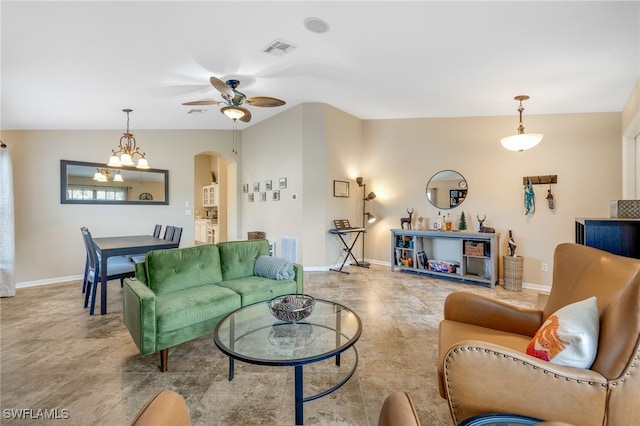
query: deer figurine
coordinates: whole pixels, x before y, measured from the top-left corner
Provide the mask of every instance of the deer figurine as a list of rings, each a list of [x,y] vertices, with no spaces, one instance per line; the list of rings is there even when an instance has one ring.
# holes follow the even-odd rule
[[[486,219],[486,215],[482,218],[484,219],[480,219],[478,215],[477,218],[480,224],[479,229],[480,227],[479,232],[482,233],[495,233],[495,228],[489,227],[485,227],[483,224]]]
[[[408,229],[412,229],[412,215],[414,211],[412,208],[410,212],[407,208],[407,214],[408,212],[409,216],[404,218],[401,218],[401,229],[404,229],[404,224],[406,223],[408,226],[407,230]]]

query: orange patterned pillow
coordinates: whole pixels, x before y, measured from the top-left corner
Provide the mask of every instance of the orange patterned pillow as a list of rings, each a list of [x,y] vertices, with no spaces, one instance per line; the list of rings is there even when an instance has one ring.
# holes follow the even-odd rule
[[[565,306],[554,313],[545,321],[529,344],[526,350],[527,354],[556,364],[580,368],[589,368],[594,361],[597,353],[599,330],[599,314],[596,297],[593,297]]]

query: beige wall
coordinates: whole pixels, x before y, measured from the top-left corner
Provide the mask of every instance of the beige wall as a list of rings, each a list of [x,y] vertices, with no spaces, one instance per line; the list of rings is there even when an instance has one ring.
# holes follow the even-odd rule
[[[574,218],[579,217],[609,217],[609,200],[620,198],[621,192],[621,177],[619,172],[621,153],[620,113],[574,114],[525,117],[525,126],[529,131],[544,133],[545,137],[536,148],[523,152],[514,152],[503,149],[499,139],[515,132],[517,117],[491,117],[436,119],[374,120],[364,122],[364,150],[368,153],[364,174],[371,177],[371,189],[376,192],[377,213],[382,217],[370,229],[367,235],[371,259],[388,263],[390,259],[390,228],[400,228],[400,218],[406,216],[406,209],[414,208],[414,220],[419,215],[432,219],[436,217],[438,210],[427,203],[425,189],[429,178],[439,170],[452,169],[461,173],[468,182],[468,196],[460,207],[450,210],[456,228],[461,211],[465,212],[469,229],[478,230],[477,215],[487,217],[485,224],[501,232],[501,252],[506,253],[505,235],[512,229],[518,247],[517,254],[525,257],[523,282],[548,286],[551,282],[551,272],[540,272],[540,263],[548,263],[551,271],[555,246],[560,242],[574,241]],[[545,200],[548,186],[536,185],[536,210],[533,216],[524,216],[522,177],[558,174],[558,184],[552,187],[557,209],[550,211]]]
[[[80,205],[60,204],[60,159],[94,162],[105,162],[121,136],[119,130],[65,131],[3,131],[3,142],[13,144],[16,230],[16,280],[19,286],[56,282],[81,274],[84,267],[84,250],[79,228],[86,225],[94,236],[109,236],[151,233],[155,224],[169,224],[184,227],[181,246],[193,245],[193,217],[185,214],[186,202],[194,206],[194,154],[214,150],[233,161],[231,132],[225,131],[134,131],[137,141],[145,150],[152,168],[169,169],[169,205],[112,205]]]
[[[553,250],[559,242],[573,241],[574,217],[608,217],[609,200],[621,198],[621,113],[526,116],[526,129],[546,134],[539,147],[520,153],[503,150],[498,139],[515,131],[517,117],[480,117],[447,119],[361,120],[324,104],[303,104],[242,130],[239,156],[232,153],[232,133],[228,131],[138,131],[135,136],[148,154],[152,167],[170,169],[170,206],[116,206],[60,205],[59,200],[59,159],[102,162],[120,136],[118,130],[90,131],[3,131],[3,140],[15,146],[17,282],[24,285],[52,282],[79,275],[85,258],[78,228],[88,226],[96,236],[149,233],[154,223],[184,226],[182,246],[193,244],[193,216],[185,216],[185,202],[195,205],[194,155],[215,151],[225,162],[230,182],[225,199],[229,202],[229,239],[245,239],[247,231],[266,230],[268,238],[279,244],[282,235],[299,237],[299,259],[307,270],[325,269],[341,262],[343,253],[338,238],[327,233],[333,219],[346,218],[358,225],[361,220],[362,192],[353,179],[363,175],[368,191],[375,191],[377,198],[367,206],[380,220],[367,228],[365,257],[374,263],[389,264],[389,229],[399,227],[399,219],[412,207],[417,215],[434,218],[438,211],[426,203],[425,186],[431,174],[443,169],[454,169],[463,174],[469,183],[469,196],[461,207],[450,211],[456,223],[463,208],[471,229],[477,229],[476,215],[487,215],[487,224],[502,233],[501,250],[505,251],[504,235],[513,229],[519,254],[525,257],[524,282],[548,287],[552,274],[540,272],[540,263],[548,263],[551,271]],[[553,187],[557,208],[552,212],[545,206],[546,186],[536,186],[537,210],[533,217],[524,217],[522,176],[558,174],[559,183]],[[287,177],[287,188],[281,191],[281,201],[274,201],[270,190],[267,202],[248,203],[241,186],[271,179],[275,190],[281,177]],[[350,181],[350,198],[333,198],[333,179]],[[356,256],[361,257],[360,244],[356,246]]]
[[[240,239],[247,239],[247,231],[265,231],[267,239],[276,242],[276,253],[280,254],[280,239],[283,235],[296,237],[299,241],[299,260],[302,260],[303,204],[305,200],[302,189],[303,183],[302,145],[303,119],[304,106],[297,106],[281,113],[268,120],[253,125],[243,130],[241,148],[242,162],[243,166],[238,190],[242,191],[242,184],[248,184],[256,200],[252,203],[248,203],[248,194],[241,193],[239,199],[242,210],[240,228]],[[264,191],[265,180],[271,180],[273,189],[267,192],[267,202],[260,202],[259,192],[253,193],[253,183],[260,183],[260,192]],[[287,189],[279,189],[279,178],[287,178]],[[273,201],[273,190],[280,190],[280,201]]]
[[[357,225],[360,221],[360,191],[353,180],[360,170],[362,121],[330,106],[323,104],[304,104],[288,110],[265,122],[259,123],[243,131],[243,183],[248,183],[251,191],[254,182],[260,182],[261,188],[265,179],[272,179],[275,190],[279,176],[288,178],[288,188],[281,191],[281,201],[273,202],[270,193],[266,203],[257,200],[252,203],[247,202],[247,194],[242,194],[243,216],[243,236],[248,231],[265,231],[269,240],[276,241],[278,255],[280,251],[279,245],[281,236],[293,236],[298,238],[298,260],[303,262],[306,270],[322,270],[342,262],[343,254],[339,239],[327,231],[333,227],[333,219],[347,218]],[[347,198],[333,198],[333,179],[350,181],[351,196]]]

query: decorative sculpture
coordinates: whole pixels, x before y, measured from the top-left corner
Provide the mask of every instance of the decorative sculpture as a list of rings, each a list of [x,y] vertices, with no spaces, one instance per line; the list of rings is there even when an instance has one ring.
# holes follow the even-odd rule
[[[482,233],[495,233],[495,229],[491,227],[485,227],[483,224],[486,219],[486,215],[482,218],[484,219],[480,219],[478,215],[477,218],[480,224],[479,229],[480,227],[479,232]]]
[[[408,224],[408,228],[406,229],[412,229],[412,224],[411,226],[412,220],[412,215],[414,211],[412,208],[410,212],[408,208],[407,210],[407,214],[408,212],[409,216],[405,218],[401,218],[401,229],[405,229],[404,226],[405,223]]]
[[[512,257],[516,257],[516,253],[515,252],[517,247],[513,238],[511,229],[510,231],[509,229],[508,250],[507,248],[508,256]]]

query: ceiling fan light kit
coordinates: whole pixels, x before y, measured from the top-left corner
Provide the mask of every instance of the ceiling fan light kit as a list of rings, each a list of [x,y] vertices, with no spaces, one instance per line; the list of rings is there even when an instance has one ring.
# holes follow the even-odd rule
[[[132,133],[129,132],[129,114],[133,109],[123,109],[121,110],[127,114],[127,127],[126,131],[120,139],[117,149],[112,150],[112,153],[107,164],[110,167],[132,166],[136,165],[133,160],[136,155],[141,157],[138,161],[136,168],[145,169],[149,169],[149,165],[144,152],[141,152],[139,147]]]
[[[522,151],[530,149],[536,146],[543,138],[544,134],[535,133],[525,134],[524,129],[522,115],[524,108],[521,102],[530,98],[526,95],[517,95],[514,99],[520,102],[518,110],[519,112],[519,125],[517,134],[501,139],[501,143],[505,149],[516,151]]]
[[[240,85],[240,80],[230,79],[225,82],[211,75],[210,80],[211,85],[221,94],[223,100],[219,101],[213,100],[207,100],[186,102],[182,104],[187,106],[200,105],[224,105],[220,111],[235,122],[238,120],[248,123],[251,119],[251,114],[249,110],[243,107],[243,105],[258,107],[278,107],[286,104],[286,102],[277,98],[262,96],[247,98],[245,94],[235,89]]]

